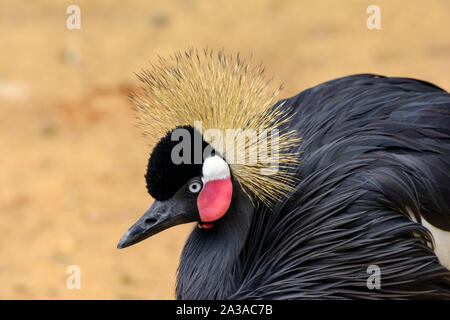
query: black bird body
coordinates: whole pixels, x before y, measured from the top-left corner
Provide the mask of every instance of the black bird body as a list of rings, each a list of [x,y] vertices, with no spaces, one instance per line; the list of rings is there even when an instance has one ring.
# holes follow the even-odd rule
[[[295,130],[302,139],[298,146],[301,162],[294,173],[300,179],[291,195],[280,201],[271,209],[261,204],[255,208],[238,192],[234,197],[243,198],[233,202],[229,212],[218,225],[211,229],[194,229],[186,244],[181,257],[177,285],[177,297],[183,299],[239,299],[366,298],[370,299],[391,298],[450,298],[450,271],[438,261],[433,249],[431,234],[420,222],[423,218],[439,230],[450,231],[450,118],[450,94],[427,82],[404,78],[392,78],[366,74],[360,74],[333,80],[304,91],[296,96],[279,102],[284,102],[283,108],[292,107],[295,114],[285,126]],[[367,288],[368,268],[372,264],[380,268],[382,288],[372,289]]]
[[[148,164],[146,179],[148,192],[155,200],[150,208],[121,238],[117,247],[125,248],[179,223],[199,222],[187,240],[181,255],[175,295],[180,299],[368,299],[450,298],[450,106],[450,94],[430,83],[408,78],[393,78],[369,74],[354,75],[333,80],[308,89],[293,97],[275,103],[278,91],[270,92],[261,67],[252,70],[238,55],[234,58],[219,52],[217,56],[208,51],[191,50],[158,63],[138,77],[145,85],[143,93],[132,96],[140,120],[148,134],[162,137],[152,151]],[[258,163],[234,163],[232,151],[224,150],[224,139],[214,139],[207,133],[211,128],[220,133],[232,129],[279,130],[279,150]],[[245,143],[246,135],[240,130],[231,145],[238,141],[236,150],[251,154],[261,152],[257,143]],[[279,161],[278,172],[263,176],[261,169],[270,168],[267,159]],[[198,136],[198,145],[190,142]]]

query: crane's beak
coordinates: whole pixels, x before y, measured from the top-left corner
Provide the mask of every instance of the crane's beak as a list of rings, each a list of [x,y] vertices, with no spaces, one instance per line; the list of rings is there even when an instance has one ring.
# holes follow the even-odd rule
[[[127,232],[123,235],[118,244],[117,248],[121,249],[132,245],[141,241],[166,229],[179,224],[191,222],[198,220],[198,213],[195,212],[191,213],[187,212],[185,204],[170,199],[165,201],[159,201],[155,200],[151,206],[137,222],[129,228]]]

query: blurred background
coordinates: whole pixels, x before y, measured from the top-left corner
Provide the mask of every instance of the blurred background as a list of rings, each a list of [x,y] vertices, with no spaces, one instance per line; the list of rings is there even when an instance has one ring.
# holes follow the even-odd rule
[[[140,88],[134,73],[148,66],[159,55],[165,56],[175,51],[195,47],[224,48],[227,53],[241,52],[245,56],[253,55],[254,62],[263,61],[268,77],[273,75],[276,83],[285,83],[281,97],[288,97],[317,84],[340,76],[366,72],[419,78],[432,82],[446,90],[450,90],[450,0],[411,1],[351,0],[346,1],[250,0],[90,1],[48,1],[0,0],[0,299],[172,299],[179,256],[184,242],[193,225],[178,226],[125,250],[116,250],[116,244],[121,236],[150,205],[152,200],[146,191],[144,176],[150,148],[135,124],[127,93]],[[69,30],[66,26],[67,6],[77,4],[81,10],[81,30]],[[381,30],[369,30],[366,25],[368,5],[377,4],[381,10]],[[66,287],[67,269],[72,264],[81,268],[81,289],[72,291]]]

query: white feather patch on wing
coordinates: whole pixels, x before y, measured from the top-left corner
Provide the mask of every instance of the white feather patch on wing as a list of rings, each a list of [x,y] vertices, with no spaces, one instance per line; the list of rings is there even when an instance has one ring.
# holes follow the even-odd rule
[[[421,216],[422,225],[429,230],[433,237],[434,247],[434,251],[439,260],[440,263],[448,269],[450,270],[450,232],[442,230],[437,228],[432,225]],[[417,223],[417,221],[412,211],[409,207],[405,207],[406,212],[411,219],[413,221]]]
[[[450,232],[439,229],[435,227],[429,223],[422,216],[422,225],[430,231],[433,236],[435,244],[435,253],[439,260],[439,262],[450,270]]]
[[[205,159],[202,169],[203,178],[205,183],[212,180],[225,179],[230,176],[230,170],[228,164],[219,156],[216,155]]]

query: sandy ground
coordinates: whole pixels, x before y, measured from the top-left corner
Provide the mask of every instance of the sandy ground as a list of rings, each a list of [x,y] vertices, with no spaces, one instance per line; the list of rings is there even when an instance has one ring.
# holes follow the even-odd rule
[[[284,82],[283,96],[289,96],[318,83],[340,76],[362,72],[422,78],[450,90],[450,1],[302,1],[298,0],[210,1],[179,0],[165,1],[0,1],[0,8],[0,298],[53,299],[171,299],[174,295],[175,274],[181,248],[192,225],[178,226],[125,250],[116,250],[116,244],[123,232],[147,209],[152,200],[145,190],[144,176],[149,147],[134,122],[126,94],[139,86],[133,73],[148,66],[157,54],[163,55],[192,46],[222,48],[231,53],[238,51],[266,64],[267,75],[275,75],[275,82]],[[81,30],[68,30],[66,7],[74,2],[81,7]],[[381,30],[368,30],[366,9],[372,3],[381,7]],[[66,286],[68,265],[78,265],[81,269],[81,290],[69,290]]]

